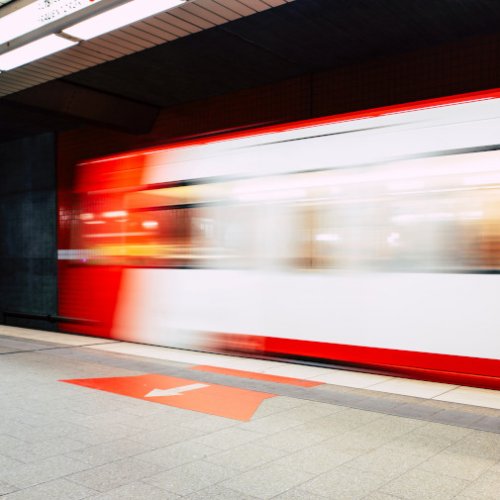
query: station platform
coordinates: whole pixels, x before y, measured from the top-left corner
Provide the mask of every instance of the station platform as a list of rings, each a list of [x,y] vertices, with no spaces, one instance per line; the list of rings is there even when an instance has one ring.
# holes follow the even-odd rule
[[[154,347],[103,339],[0,326],[0,497],[11,500],[144,499],[369,499],[373,500],[416,499],[499,499],[500,484],[500,392],[305,365]]]

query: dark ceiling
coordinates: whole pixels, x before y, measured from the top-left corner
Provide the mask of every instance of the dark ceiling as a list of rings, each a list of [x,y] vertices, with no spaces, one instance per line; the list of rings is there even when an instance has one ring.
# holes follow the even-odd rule
[[[500,1],[496,0],[296,0],[290,3],[76,73],[59,82],[52,82],[0,99],[0,134],[4,140],[36,132],[72,127],[91,122],[115,127],[119,124],[112,118],[114,105],[125,111],[127,101],[133,108],[130,113],[149,117],[142,128],[146,128],[154,116],[153,109],[201,99],[288,78],[302,74],[354,64],[371,59],[456,41],[466,37],[496,33],[500,25]],[[76,92],[89,106],[102,104],[102,95],[114,99],[113,103],[94,115],[68,112],[68,104]],[[140,103],[146,105],[143,110],[137,110]]]

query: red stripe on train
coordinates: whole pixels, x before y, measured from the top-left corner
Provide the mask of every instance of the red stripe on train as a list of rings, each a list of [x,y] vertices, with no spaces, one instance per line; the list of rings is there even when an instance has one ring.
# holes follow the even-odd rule
[[[129,155],[133,155],[136,158],[142,154],[155,152],[184,147],[204,145],[220,141],[249,137],[257,135],[282,132],[314,126],[324,125],[361,119],[378,117],[391,114],[423,110],[430,108],[490,99],[500,98],[500,88],[472,92],[403,103],[374,108],[365,109],[338,114],[270,125],[262,125],[229,132],[219,131],[193,138],[178,138],[168,141],[161,145],[146,148],[129,150],[120,153],[116,153],[83,162],[86,166],[96,162],[130,160]]]
[[[309,358],[315,360],[329,361],[356,366],[411,378],[496,389],[500,389],[500,360],[443,354],[410,351],[373,347],[360,346],[261,336],[217,333],[213,335],[211,345],[227,351],[249,352],[247,353]]]

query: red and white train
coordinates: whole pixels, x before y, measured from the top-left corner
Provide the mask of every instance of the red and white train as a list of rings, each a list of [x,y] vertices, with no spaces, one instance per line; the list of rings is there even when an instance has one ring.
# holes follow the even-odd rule
[[[77,166],[70,244],[60,250],[60,314],[94,321],[86,325],[61,325],[67,330],[151,344],[211,351],[236,351],[259,355],[295,357],[374,368],[429,379],[500,388],[500,91],[496,90],[228,134],[87,161]]]

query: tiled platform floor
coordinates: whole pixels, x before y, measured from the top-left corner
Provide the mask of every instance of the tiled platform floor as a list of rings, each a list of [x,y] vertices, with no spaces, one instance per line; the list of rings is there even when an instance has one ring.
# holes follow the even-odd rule
[[[479,499],[500,499],[500,401],[496,392],[411,381],[312,367],[145,347],[96,339],[0,327],[0,495],[7,499],[162,499],[179,498],[202,499],[247,499],[258,498],[307,499]],[[195,380],[280,394],[264,401],[249,423],[215,416],[58,382],[63,379],[128,376],[146,373],[159,373],[185,377],[189,372]],[[313,389],[190,370],[191,366],[203,364],[317,380],[327,383]]]

